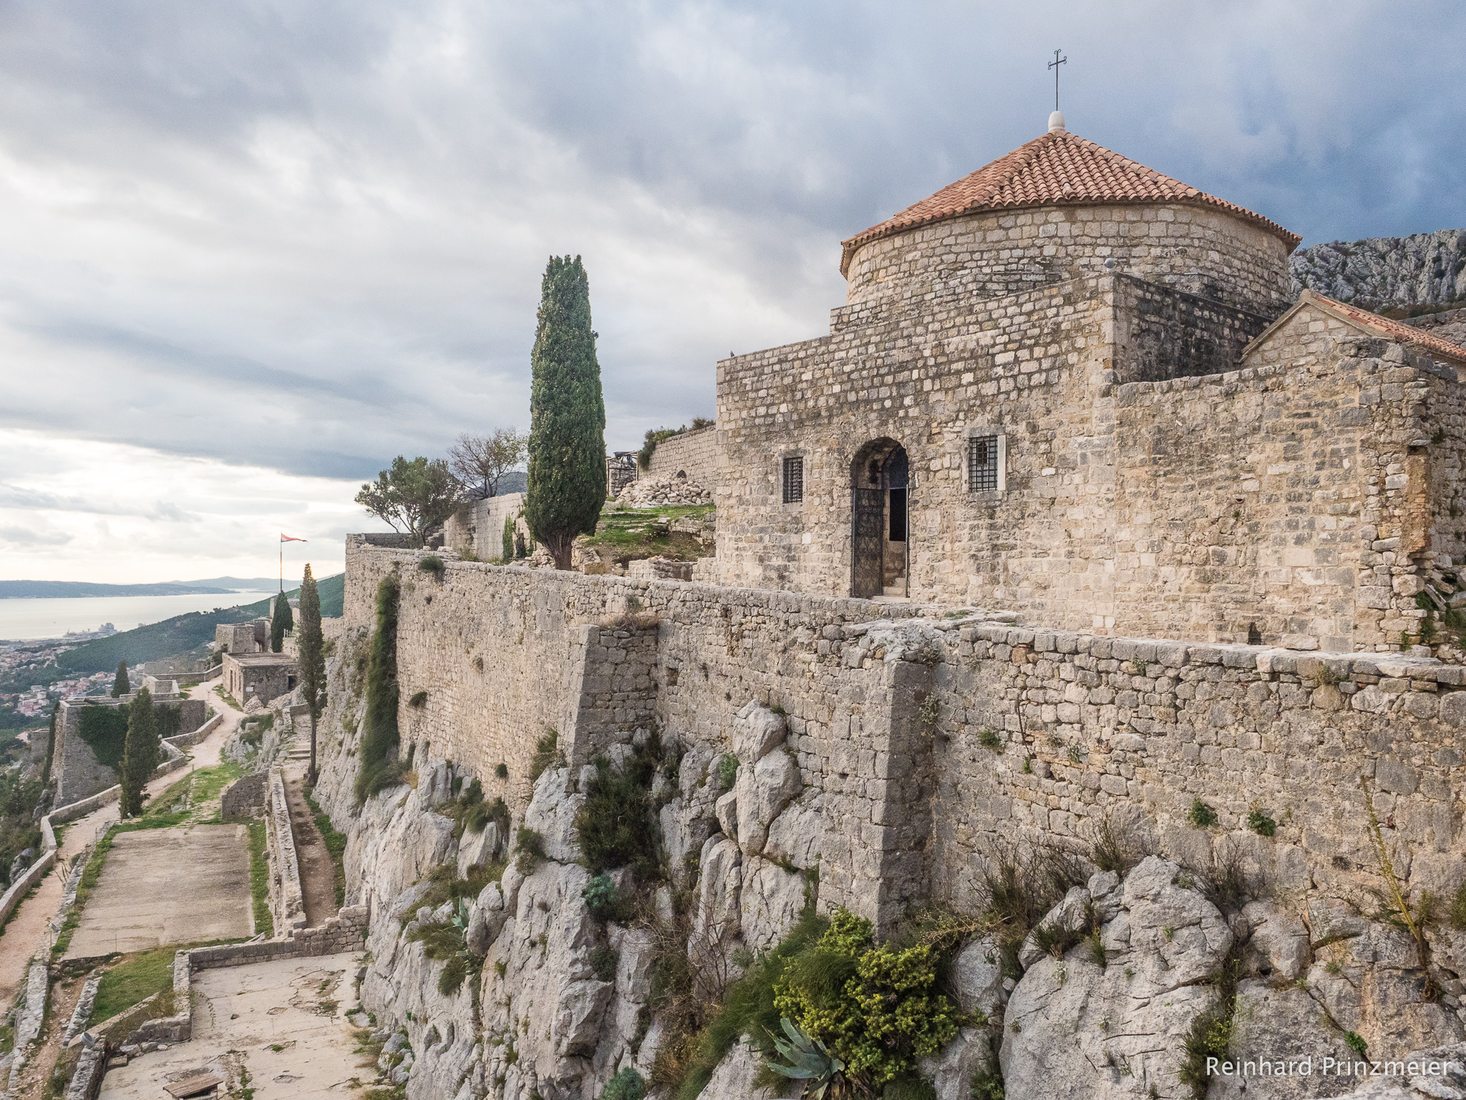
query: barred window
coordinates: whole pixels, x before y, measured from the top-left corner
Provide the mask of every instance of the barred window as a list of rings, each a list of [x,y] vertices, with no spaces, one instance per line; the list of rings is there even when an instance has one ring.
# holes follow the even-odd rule
[[[997,435],[969,436],[967,459],[969,491],[976,492],[997,490],[999,486],[999,440]]]
[[[785,456],[782,462],[782,499],[784,503],[802,502],[804,489],[804,460],[802,456]]]

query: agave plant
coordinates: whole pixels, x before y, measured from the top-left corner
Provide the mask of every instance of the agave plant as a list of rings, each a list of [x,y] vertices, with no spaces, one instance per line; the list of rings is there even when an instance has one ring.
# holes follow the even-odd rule
[[[780,1025],[784,1038],[770,1033],[768,1037],[781,1062],[771,1057],[767,1059],[768,1068],[776,1074],[788,1079],[804,1082],[803,1097],[807,1100],[835,1100],[847,1094],[843,1061],[836,1056],[819,1040],[804,1033],[787,1018],[781,1018]]]

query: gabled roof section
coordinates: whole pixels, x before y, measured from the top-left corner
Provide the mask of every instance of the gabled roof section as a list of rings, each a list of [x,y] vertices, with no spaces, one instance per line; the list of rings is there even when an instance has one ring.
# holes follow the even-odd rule
[[[1431,355],[1459,365],[1466,365],[1466,347],[1415,327],[1305,289],[1297,302],[1253,340],[1242,353],[1244,358],[1282,328],[1301,310],[1310,306],[1369,335],[1417,347]]]
[[[882,222],[843,242],[841,272],[846,274],[854,251],[867,242],[912,229],[969,214],[1040,207],[1152,203],[1177,203],[1213,207],[1258,226],[1283,240],[1291,252],[1302,239],[1270,219],[1172,178],[1061,128],[1048,132]]]

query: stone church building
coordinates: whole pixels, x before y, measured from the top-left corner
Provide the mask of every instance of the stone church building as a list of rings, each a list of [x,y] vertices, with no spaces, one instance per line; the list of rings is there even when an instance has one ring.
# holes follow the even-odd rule
[[[840,263],[849,287],[826,336],[724,360],[718,366],[717,578],[724,583],[1020,610],[1027,620],[1074,630],[1346,649],[1394,649],[1419,634],[1432,580],[1451,575],[1466,554],[1464,347],[1308,291],[1293,301],[1287,259],[1301,238],[1267,218],[1171,178],[1067,131],[1057,112],[1045,134],[844,242]]]

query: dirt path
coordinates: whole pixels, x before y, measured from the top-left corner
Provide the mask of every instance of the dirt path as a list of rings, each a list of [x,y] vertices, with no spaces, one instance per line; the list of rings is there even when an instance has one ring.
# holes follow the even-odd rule
[[[73,861],[119,817],[115,801],[65,826],[59,849],[56,867],[18,908],[0,935],[0,1010],[10,1007],[22,984],[30,959],[45,941],[48,925],[59,909],[65,877]],[[194,769],[219,764],[222,747],[235,730],[243,713],[230,708],[212,690],[221,681],[215,680],[191,688],[190,697],[207,699],[215,709],[223,711],[224,719],[202,742],[188,750]],[[156,794],[179,780],[183,771],[174,771],[149,784],[149,793]]]
[[[335,889],[335,864],[320,832],[306,798],[305,778],[309,765],[308,728],[298,728],[289,742],[282,746],[284,757],[282,768],[301,878],[302,893],[308,926],[315,927],[338,912]],[[302,726],[310,720],[304,718]]]
[[[32,1052],[31,1057],[13,1091],[18,1100],[38,1100],[45,1095],[45,1086],[61,1055],[60,1041],[86,983],[84,975],[54,982],[51,988],[45,1023],[37,1045]]]

